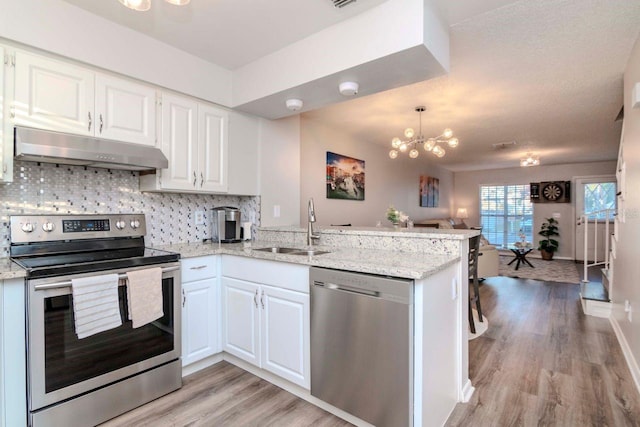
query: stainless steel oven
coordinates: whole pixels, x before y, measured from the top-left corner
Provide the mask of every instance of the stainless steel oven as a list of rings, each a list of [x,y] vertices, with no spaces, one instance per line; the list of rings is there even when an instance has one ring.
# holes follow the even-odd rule
[[[29,426],[90,426],[102,422],[179,388],[181,384],[181,323],[181,289],[179,255],[146,248],[143,241],[144,216],[103,215],[75,217],[12,217],[12,259],[27,268],[27,357]],[[122,325],[81,339],[76,336],[71,279],[114,273],[119,275],[118,302]],[[127,272],[144,269],[159,266],[162,270],[162,317],[141,327],[133,328],[128,316],[128,302],[126,288]],[[24,229],[47,229],[52,225],[59,233],[43,234],[38,231],[38,242],[14,242],[14,234]],[[118,228],[117,235],[111,232],[111,228]],[[127,234],[121,231],[128,227]],[[33,239],[34,235],[22,239]]]

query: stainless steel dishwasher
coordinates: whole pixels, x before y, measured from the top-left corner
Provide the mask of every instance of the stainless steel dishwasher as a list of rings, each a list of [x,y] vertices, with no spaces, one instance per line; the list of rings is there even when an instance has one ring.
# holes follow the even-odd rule
[[[408,280],[313,267],[310,270],[311,298],[311,394],[320,399],[378,427],[413,425],[413,280]]]

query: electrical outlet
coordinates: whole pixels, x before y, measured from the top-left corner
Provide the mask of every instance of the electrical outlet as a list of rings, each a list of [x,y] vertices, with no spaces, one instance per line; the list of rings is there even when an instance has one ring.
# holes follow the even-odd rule
[[[195,211],[194,214],[194,222],[196,226],[205,224],[205,220],[204,211]]]
[[[256,213],[253,211],[251,211],[249,215],[249,221],[254,224],[255,224],[256,220]]]

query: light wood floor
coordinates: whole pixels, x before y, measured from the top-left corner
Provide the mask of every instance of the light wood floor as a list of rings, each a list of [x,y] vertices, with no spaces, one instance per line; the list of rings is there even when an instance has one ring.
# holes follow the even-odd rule
[[[184,378],[182,389],[133,410],[102,425],[103,427],[182,426],[304,426],[330,427],[349,426],[350,424],[262,379],[224,361]]]
[[[481,287],[481,299],[491,327],[484,335],[470,342],[470,376],[476,390],[470,402],[457,405],[447,426],[640,426],[640,398],[634,386],[623,356],[608,320],[583,316],[579,304],[579,285],[497,277],[487,279]],[[227,363],[223,362],[186,378],[182,389],[108,422],[105,426],[343,426],[349,424],[263,380]]]
[[[579,285],[497,277],[486,280],[481,288],[482,305],[489,319],[489,328],[485,334],[470,342],[470,377],[476,390],[469,403],[457,405],[447,425],[456,426],[640,426],[640,399],[609,320],[582,315],[579,299]]]

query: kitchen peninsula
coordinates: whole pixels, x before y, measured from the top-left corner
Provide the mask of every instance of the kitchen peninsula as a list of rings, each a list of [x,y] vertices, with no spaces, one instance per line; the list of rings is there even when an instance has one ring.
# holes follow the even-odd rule
[[[309,361],[312,350],[309,345],[309,266],[413,280],[413,344],[412,391],[413,425],[442,425],[457,402],[468,400],[473,392],[468,373],[467,324],[467,301],[468,295],[466,257],[469,237],[478,234],[477,230],[458,230],[319,227],[321,238],[315,249],[329,252],[319,255],[298,255],[259,250],[272,247],[306,248],[306,229],[299,227],[259,227],[255,241],[232,244],[190,243],[167,245],[158,248],[181,253],[183,290],[195,280],[189,279],[190,272],[200,274],[195,279],[207,278],[214,286],[217,306],[212,309],[219,325],[211,330],[219,336],[211,354],[205,359],[184,367],[183,374],[190,373],[223,359],[235,364],[355,424],[368,425],[360,420],[312,396],[310,389]],[[228,311],[228,290],[243,292],[249,308],[269,308],[276,291],[303,296],[300,314],[306,316],[300,330],[300,374],[293,368],[285,372],[278,372],[282,364],[270,370],[269,363],[273,355],[252,355],[230,335],[236,332],[228,325],[239,318]],[[188,295],[183,310],[183,366],[190,355],[185,339],[194,323],[189,323],[188,317],[192,314]],[[263,336],[250,339],[257,352],[264,351],[266,332],[279,339],[280,332],[262,324],[259,328]],[[21,274],[9,262],[0,265],[0,279],[14,284]],[[4,354],[11,351],[5,340]],[[297,326],[286,324],[287,331]],[[241,288],[256,284],[257,288]],[[288,280],[291,271],[295,280]],[[259,288],[263,297],[257,298]],[[265,315],[252,313],[260,318]],[[213,271],[208,277],[207,270]]]

